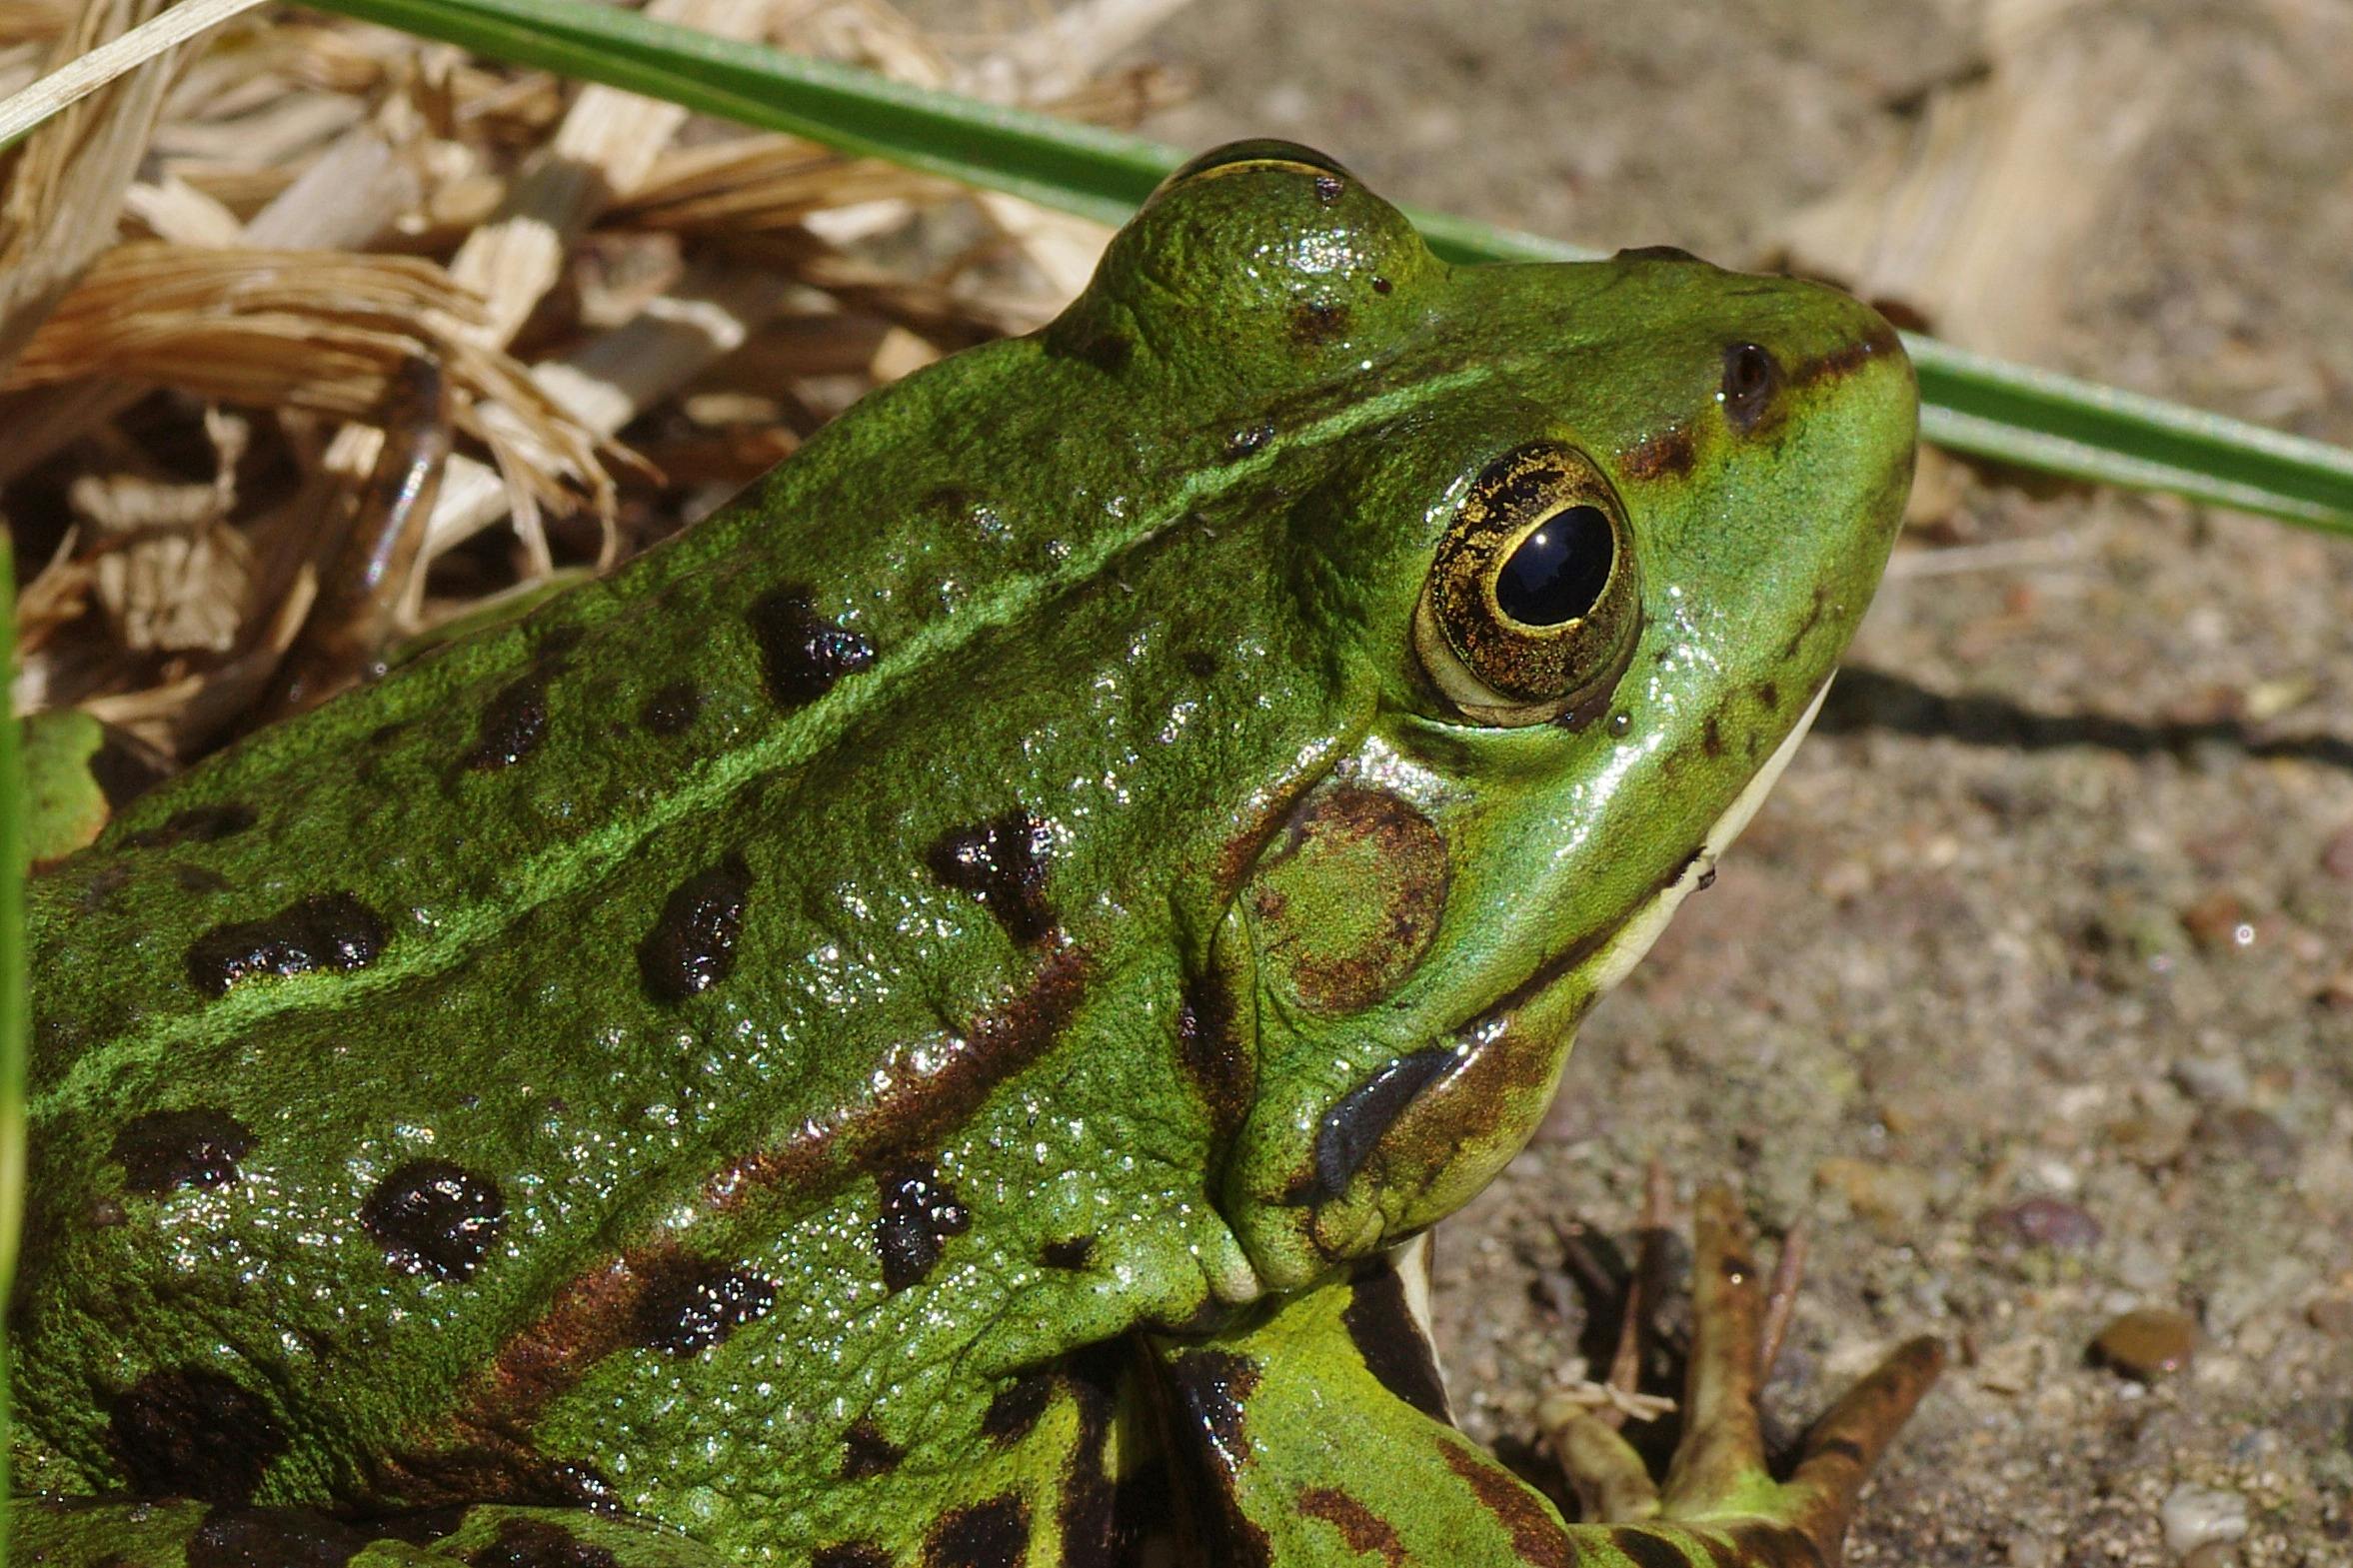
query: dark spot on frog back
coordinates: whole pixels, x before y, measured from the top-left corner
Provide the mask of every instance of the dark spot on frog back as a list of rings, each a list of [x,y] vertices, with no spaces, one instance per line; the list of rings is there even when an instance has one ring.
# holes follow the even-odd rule
[[[846,1430],[843,1441],[844,1453],[841,1475],[844,1480],[862,1480],[892,1474],[905,1459],[905,1449],[889,1440],[870,1416],[861,1416]]]
[[[929,1162],[904,1162],[880,1173],[881,1212],[874,1227],[886,1290],[896,1292],[923,1280],[939,1262],[946,1239],[969,1230],[971,1215]]]
[[[641,709],[639,724],[650,733],[662,739],[674,739],[692,728],[702,709],[704,697],[692,682],[679,681],[664,685],[650,695]]]
[[[387,1261],[400,1271],[448,1280],[470,1278],[503,1231],[504,1200],[496,1181],[445,1160],[418,1160],[403,1164],[380,1181],[362,1204],[359,1217],[364,1228],[383,1248]]]
[[[475,743],[461,758],[462,770],[477,773],[496,772],[518,764],[535,753],[546,739],[551,720],[544,681],[536,674],[516,679],[494,695],[479,718]]]
[[[715,865],[686,878],[669,894],[659,918],[637,949],[640,968],[648,992],[659,1002],[677,1004],[718,984],[733,972],[736,950],[754,877],[743,856],[732,852]]]
[[[1052,826],[1042,819],[1018,809],[982,823],[949,829],[926,850],[926,865],[942,885],[974,895],[1014,940],[1029,944],[1054,928],[1055,916],[1044,895],[1054,844]]]
[[[253,1146],[251,1131],[225,1110],[201,1108],[141,1112],[123,1124],[110,1147],[110,1156],[124,1166],[126,1187],[134,1192],[158,1195],[178,1187],[211,1188],[233,1183],[239,1178],[238,1160]]]
[[[186,952],[186,968],[192,983],[209,995],[220,996],[240,982],[263,975],[296,975],[322,969],[348,971],[367,967],[380,955],[391,936],[381,916],[351,892],[339,891],[305,897],[262,919],[220,923],[199,936]]]
[[[1076,361],[1115,377],[1125,371],[1135,355],[1135,340],[1126,334],[1093,322],[1073,321],[1066,317],[1047,330],[1042,339],[1048,356]]]
[[[175,1369],[152,1373],[115,1397],[109,1411],[108,1443],[133,1492],[146,1496],[182,1495],[217,1504],[247,1503],[269,1466],[286,1448],[286,1437],[263,1400],[224,1375],[201,1369]]]
[[[310,1509],[223,1507],[211,1512],[187,1543],[185,1568],[342,1568],[370,1544],[366,1537],[350,1527]]]
[[[867,637],[818,615],[809,589],[790,585],[765,595],[750,607],[747,621],[762,655],[767,685],[773,700],[791,709],[819,700],[844,678],[872,667],[877,653]]]
[[[1186,1427],[1205,1438],[1230,1462],[1238,1462],[1245,1451],[1245,1404],[1261,1378],[1258,1364],[1245,1355],[1221,1349],[1203,1348],[1182,1351],[1170,1363],[1170,1377]]]
[[[1691,1559],[1680,1546],[1640,1527],[1622,1526],[1610,1529],[1609,1542],[1635,1568],[1691,1568]],[[1779,1558],[1753,1558],[1744,1553],[1733,1560],[1746,1568],[1773,1568]],[[1710,1558],[1715,1557],[1711,1547]]]
[[[1297,1505],[1304,1516],[1321,1520],[1337,1530],[1349,1551],[1359,1556],[1376,1555],[1387,1565],[1403,1565],[1406,1561],[1405,1546],[1393,1527],[1350,1493],[1335,1487],[1310,1487],[1301,1490]]]
[[[1026,1559],[1030,1536],[1029,1508],[1021,1498],[1011,1493],[946,1512],[935,1524],[926,1539],[922,1568],[1017,1568]]]
[[[124,840],[125,846],[146,849],[193,843],[215,842],[248,830],[259,818],[253,806],[236,802],[217,802],[186,808],[174,813],[159,825],[127,834]]]
[[[723,1342],[737,1327],[765,1315],[774,1306],[776,1291],[772,1282],[753,1272],[703,1260],[681,1259],[676,1266],[652,1279],[636,1304],[636,1336],[640,1344],[684,1359]]]
[[[1242,458],[1259,450],[1272,441],[1276,433],[1273,425],[1265,420],[1235,428],[1227,434],[1223,444],[1225,457],[1229,460]]]
[[[1041,1261],[1048,1267],[1073,1271],[1087,1268],[1092,1261],[1098,1239],[1091,1234],[1049,1241],[1041,1248]]]
[[[1294,306],[1290,314],[1287,331],[1292,345],[1302,349],[1319,349],[1341,341],[1348,335],[1351,323],[1350,313],[1346,306],[1330,300],[1308,300]]]
[[[1062,1381],[1051,1372],[1034,1372],[1022,1375],[995,1396],[984,1414],[981,1425],[982,1434],[999,1446],[1009,1446],[1027,1437],[1048,1409]]]
[[[465,1559],[471,1568],[618,1568],[618,1559],[610,1550],[582,1541],[561,1523],[541,1518],[510,1518],[501,1522],[497,1538]]]
[[[888,1551],[876,1543],[866,1541],[837,1542],[820,1548],[811,1557],[810,1568],[894,1568],[895,1560]]]

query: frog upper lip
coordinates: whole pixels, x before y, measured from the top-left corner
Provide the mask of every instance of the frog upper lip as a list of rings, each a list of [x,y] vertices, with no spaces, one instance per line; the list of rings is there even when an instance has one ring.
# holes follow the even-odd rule
[[[1720,856],[1743,829],[1797,750],[1820,712],[1835,671],[1823,678],[1808,703],[1775,750],[1755,771],[1732,802],[1703,835],[1700,843],[1653,883],[1649,892],[1608,922],[1578,934],[1495,1001],[1467,1018],[1455,1031],[1458,1040],[1504,1023],[1565,977],[1606,951],[1608,957],[1596,977],[1590,994],[1594,1000],[1615,986],[1640,960],[1684,898],[1710,877]]]

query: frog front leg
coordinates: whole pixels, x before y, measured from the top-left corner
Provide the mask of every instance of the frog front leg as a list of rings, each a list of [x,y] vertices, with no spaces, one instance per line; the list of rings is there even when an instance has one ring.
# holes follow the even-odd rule
[[[1548,1502],[1449,1425],[1429,1347],[1405,1306],[1402,1282],[1384,1260],[1284,1301],[1255,1322],[1197,1341],[1156,1340],[1155,1349],[1169,1387],[1173,1438],[1200,1495],[1193,1505],[1224,1548],[1216,1560],[1281,1568],[1380,1562],[1386,1568],[1776,1568],[1788,1564],[1836,1564],[1862,1480],[1940,1368],[1942,1352],[1934,1340],[1912,1340],[1845,1395],[1809,1431],[1792,1474],[1777,1482],[1765,1465],[1755,1410],[1760,1285],[1730,1195],[1714,1188],[1701,1197],[1694,1268],[1696,1323],[1682,1438],[1662,1487],[1652,1487],[1624,1442],[1598,1421],[1570,1424],[1565,1461],[1592,1493],[1622,1499],[1629,1517],[1568,1526]]]

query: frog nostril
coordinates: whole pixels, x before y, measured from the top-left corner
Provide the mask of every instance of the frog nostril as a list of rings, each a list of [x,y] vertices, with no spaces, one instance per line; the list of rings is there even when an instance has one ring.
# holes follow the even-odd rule
[[[1754,343],[1744,342],[1729,346],[1724,350],[1722,376],[1718,396],[1728,423],[1744,434],[1754,429],[1770,405],[1782,382],[1781,370],[1769,351]]]

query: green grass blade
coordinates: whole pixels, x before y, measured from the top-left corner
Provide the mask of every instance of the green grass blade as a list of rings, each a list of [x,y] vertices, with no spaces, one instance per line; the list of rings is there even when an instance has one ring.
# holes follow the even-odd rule
[[[5,1325],[7,1296],[17,1256],[25,1172],[24,1090],[24,1039],[27,1007],[22,910],[22,882],[24,871],[24,800],[17,756],[15,723],[0,713],[0,1324]],[[9,1395],[4,1325],[0,1327],[0,1565],[7,1559]],[[0,535],[0,679],[13,674],[13,584],[7,539]]]
[[[646,93],[705,112],[1002,191],[1112,224],[1125,219],[1182,154],[1149,140],[890,82],[853,69],[726,40],[581,0],[313,0],[320,8],[452,42],[489,56]],[[1906,341],[1921,375],[1924,438],[1958,451],[2087,480],[2165,491],[2317,528],[2353,535],[2353,453],[2113,389],[2003,363],[1913,335]],[[1450,217],[1415,213],[1434,249],[1453,260],[1553,260],[1591,253]]]

